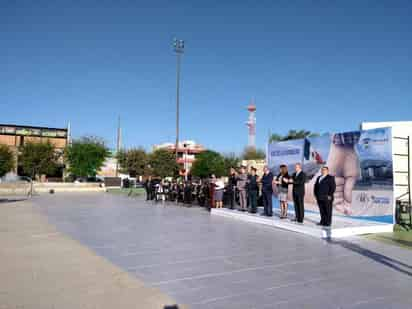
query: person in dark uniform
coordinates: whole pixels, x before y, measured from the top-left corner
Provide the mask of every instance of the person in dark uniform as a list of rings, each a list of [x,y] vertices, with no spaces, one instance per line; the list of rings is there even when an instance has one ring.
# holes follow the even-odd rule
[[[237,176],[237,190],[239,194],[240,209],[238,210],[242,211],[246,211],[247,209],[247,181],[246,166],[242,165],[240,168],[240,172]]]
[[[192,199],[192,186],[190,182],[188,181],[184,183],[184,203],[190,205],[191,207]]]
[[[155,178],[156,179],[152,179],[150,183],[150,200],[152,200],[156,201],[156,190],[158,183],[159,185],[159,180]]]
[[[177,197],[177,188],[178,190],[177,186],[178,186],[175,180],[174,180],[171,186],[170,195],[170,200],[171,202],[175,202]]]
[[[305,190],[306,174],[302,171],[302,167],[300,163],[296,163],[295,166],[295,172],[290,180],[293,185],[293,189],[292,193],[293,197],[295,212],[295,220],[299,223],[303,223],[304,215],[304,200]]]
[[[177,190],[177,194],[176,203],[183,203],[184,201],[184,187],[183,183],[178,183]]]
[[[262,187],[262,195],[264,210],[264,215],[268,216],[272,216],[273,214],[272,206],[272,202],[273,186],[272,188],[273,180],[273,174],[272,174],[267,166],[265,166],[264,169],[264,173],[261,179]]]
[[[230,170],[230,174],[228,182],[227,191],[228,199],[229,203],[229,207],[230,209],[234,209],[235,205],[235,199],[237,180],[237,175],[236,170],[232,167]]]
[[[149,176],[145,183],[146,198],[146,202],[147,201],[151,200],[151,193],[152,195],[151,190],[151,176]]]
[[[333,199],[336,188],[335,178],[329,174],[329,170],[327,166],[323,166],[321,171],[322,173],[316,180],[314,188],[314,194],[316,198],[319,207],[321,219],[318,225],[325,226],[331,226],[332,221],[332,217]]]
[[[195,200],[199,206],[203,206],[201,204],[202,185],[200,180],[197,184],[196,182],[195,189]]]
[[[201,202],[201,206],[206,208],[209,203],[209,185],[207,181],[205,180],[202,181],[201,194],[200,200]]]
[[[258,177],[256,174],[256,168],[252,167],[251,168],[251,172],[248,176],[247,186],[249,202],[249,212],[254,213],[258,212],[257,211],[257,201],[259,188],[258,183]]]
[[[216,183],[215,185],[216,179],[216,177],[213,173],[210,178],[209,185],[209,210],[215,207],[215,191]]]

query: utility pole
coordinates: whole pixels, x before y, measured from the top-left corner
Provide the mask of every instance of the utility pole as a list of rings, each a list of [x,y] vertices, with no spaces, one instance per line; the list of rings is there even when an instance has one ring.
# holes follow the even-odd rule
[[[72,141],[71,134],[71,125],[70,120],[67,125],[67,138],[66,143],[67,145],[71,145]]]
[[[177,58],[176,79],[176,136],[175,151],[176,161],[178,157],[179,135],[179,113],[180,105],[179,107],[180,93],[180,69],[181,55],[183,54],[184,50],[184,42],[183,40],[179,40],[175,38],[173,44],[174,50],[176,54]]]
[[[118,121],[117,136],[116,151],[116,155],[118,155],[121,149],[121,129],[120,116],[118,116]],[[119,171],[119,165],[118,158],[116,158],[116,169],[115,173],[116,177],[118,177]]]

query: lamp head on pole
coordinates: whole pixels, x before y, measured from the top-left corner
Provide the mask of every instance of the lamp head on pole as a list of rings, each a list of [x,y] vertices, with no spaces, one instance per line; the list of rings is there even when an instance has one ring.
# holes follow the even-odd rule
[[[183,53],[184,51],[184,40],[179,40],[176,38],[174,38],[173,43],[174,51],[177,53]]]

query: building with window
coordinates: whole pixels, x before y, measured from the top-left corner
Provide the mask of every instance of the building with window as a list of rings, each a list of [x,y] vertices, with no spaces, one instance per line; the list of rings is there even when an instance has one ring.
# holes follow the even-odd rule
[[[28,142],[38,143],[45,142],[50,142],[55,147],[58,152],[62,152],[65,147],[69,143],[70,135],[68,128],[56,128],[33,126],[28,126],[9,124],[0,124],[0,143],[9,146],[15,154],[16,162],[16,169],[14,173],[21,174],[18,162],[18,148]],[[55,177],[62,177],[64,168],[63,161],[61,165],[56,173]]]
[[[185,141],[181,141],[178,145],[178,152],[177,161],[181,166],[182,172],[189,172],[193,163],[195,160],[197,155],[205,151],[204,145],[198,144],[194,141],[190,140]],[[174,143],[164,143],[162,144],[154,145],[152,150],[165,149],[173,152],[177,151]]]

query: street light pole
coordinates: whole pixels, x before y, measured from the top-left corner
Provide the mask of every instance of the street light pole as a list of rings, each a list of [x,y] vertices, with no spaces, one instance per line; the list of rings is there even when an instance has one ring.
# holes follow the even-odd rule
[[[177,59],[176,80],[177,78],[176,85],[176,136],[175,151],[176,161],[178,158],[179,134],[179,111],[180,105],[179,107],[180,93],[180,69],[181,55],[183,54],[184,50],[184,42],[183,40],[179,40],[175,38],[173,43],[174,49],[176,53]]]
[[[188,146],[185,142],[185,144],[183,144],[184,150],[184,162],[185,180],[186,182],[188,177],[187,172],[188,167],[187,169],[188,164],[187,162],[188,150]]]

